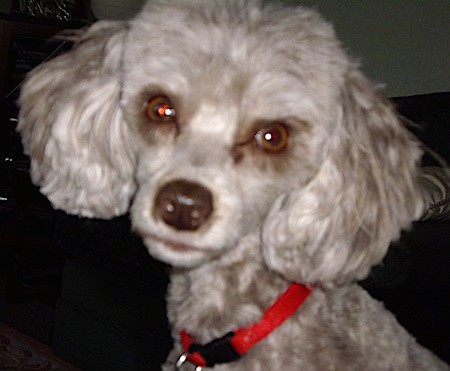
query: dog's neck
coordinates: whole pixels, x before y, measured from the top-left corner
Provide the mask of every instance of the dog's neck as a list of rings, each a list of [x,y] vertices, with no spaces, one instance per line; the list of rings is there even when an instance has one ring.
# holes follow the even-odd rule
[[[255,234],[242,239],[240,244],[222,256],[195,269],[183,270],[174,270],[171,276],[171,281],[168,298],[168,315],[174,331],[184,329],[191,334],[200,342],[205,342],[240,327],[246,326],[258,320],[263,313],[290,284],[278,275],[268,270],[263,261],[259,238]]]

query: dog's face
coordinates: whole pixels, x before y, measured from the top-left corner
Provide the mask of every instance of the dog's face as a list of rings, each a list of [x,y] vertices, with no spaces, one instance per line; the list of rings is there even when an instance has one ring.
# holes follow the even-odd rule
[[[109,217],[126,211],[130,200],[133,225],[155,257],[176,266],[194,267],[233,249],[247,234],[257,234],[261,239],[261,251],[268,267],[290,279],[305,282],[343,282],[364,276],[384,255],[389,242],[420,213],[421,204],[416,189],[416,165],[420,152],[398,120],[389,103],[368,83],[342,49],[331,26],[314,12],[300,8],[286,9],[263,7],[251,1],[151,1],[136,18],[128,23],[100,23],[92,28],[69,57],[64,56],[39,70],[26,83],[22,99],[22,130],[25,146],[34,158],[33,177],[56,206],[71,212],[91,216]],[[77,55],[88,72],[82,78],[74,71],[72,86],[55,85],[44,102],[41,95],[48,87],[48,70],[65,73]],[[35,142],[31,133],[37,131],[35,123],[44,116],[39,106],[50,102],[54,108],[47,115],[43,138]],[[66,156],[74,168],[58,166]],[[61,90],[71,88],[68,98],[61,99]],[[100,101],[95,108],[87,104],[93,100]],[[74,106],[83,111],[75,116]]]
[[[155,256],[171,264],[186,266],[196,265],[235,246],[244,235],[260,230],[268,212],[275,200],[280,194],[306,183],[314,175],[314,152],[311,146],[311,128],[309,123],[271,101],[269,93],[265,108],[272,112],[258,111],[249,101],[247,107],[237,101],[221,100],[211,97],[209,90],[198,87],[192,80],[192,94],[168,94],[163,84],[140,106],[152,116],[154,111],[170,109],[174,117],[144,117],[138,125],[138,135],[142,141],[139,155],[137,176],[139,187],[132,209],[133,224]],[[234,86],[220,92],[225,96],[234,94]],[[215,81],[218,87],[222,81]],[[252,95],[247,90],[242,93]]]
[[[162,15],[150,10],[134,22],[129,37],[129,52],[125,53],[125,79],[124,96],[125,118],[134,128],[140,143],[137,177],[139,188],[132,209],[133,224],[153,254],[168,263],[188,267],[202,263],[235,246],[244,235],[260,231],[270,209],[280,195],[306,185],[316,174],[322,158],[320,131],[332,126],[336,116],[336,89],[323,88],[323,78],[333,82],[330,86],[340,86],[334,81],[335,64],[342,64],[343,56],[332,52],[333,59],[321,56],[331,49],[339,50],[328,26],[312,27],[318,19],[311,14],[294,33],[291,22],[280,15],[276,21],[266,21],[264,13],[241,14],[242,20],[233,19],[231,14],[217,22],[205,16],[173,23],[172,18],[181,20],[188,10],[172,8]],[[150,34],[144,46],[138,42]],[[330,40],[324,39],[319,33],[329,34]],[[303,44],[300,39],[312,39]],[[199,13],[197,8],[191,17]]]

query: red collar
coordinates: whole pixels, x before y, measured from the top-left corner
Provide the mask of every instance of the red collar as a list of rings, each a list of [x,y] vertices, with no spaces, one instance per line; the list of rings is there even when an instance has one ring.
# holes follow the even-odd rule
[[[311,292],[311,288],[297,283],[292,283],[284,293],[264,312],[261,320],[247,327],[229,333],[204,345],[195,344],[193,338],[183,330],[179,332],[184,352],[182,356],[178,359],[177,367],[188,361],[196,366],[203,367],[211,367],[219,363],[225,363],[234,361],[241,357],[250,349],[287,320],[304,302]]]

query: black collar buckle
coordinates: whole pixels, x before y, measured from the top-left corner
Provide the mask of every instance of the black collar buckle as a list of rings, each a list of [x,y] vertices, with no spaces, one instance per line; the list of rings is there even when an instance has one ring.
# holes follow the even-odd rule
[[[206,367],[212,367],[217,364],[224,363],[234,362],[242,356],[236,351],[231,343],[231,339],[235,336],[233,332],[229,332],[229,333],[206,344],[202,345],[194,343],[189,346],[188,351],[179,358],[176,366],[179,367],[184,363],[189,360],[189,355],[196,355],[201,357],[205,361]]]

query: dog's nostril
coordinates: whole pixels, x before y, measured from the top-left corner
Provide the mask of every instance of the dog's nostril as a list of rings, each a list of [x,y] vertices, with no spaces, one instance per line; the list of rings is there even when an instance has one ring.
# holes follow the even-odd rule
[[[155,212],[156,216],[164,221],[168,225],[180,230],[195,230],[201,227],[208,219],[213,209],[213,205],[211,192],[202,185],[192,182],[177,180],[166,184],[158,192],[155,199]]]

